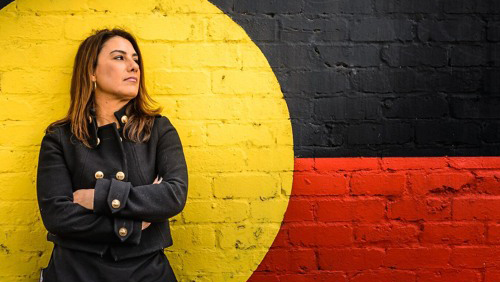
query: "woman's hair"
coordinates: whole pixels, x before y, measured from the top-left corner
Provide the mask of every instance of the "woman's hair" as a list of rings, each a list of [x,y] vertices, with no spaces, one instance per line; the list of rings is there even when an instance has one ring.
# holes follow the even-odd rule
[[[91,146],[89,142],[90,137],[89,126],[90,109],[95,107],[95,95],[91,78],[95,71],[97,64],[98,56],[106,41],[116,36],[122,37],[130,42],[138,55],[138,62],[140,70],[140,82],[137,96],[127,104],[126,113],[128,120],[123,129],[123,133],[126,138],[135,142],[144,142],[149,140],[154,120],[154,116],[161,113],[161,107],[152,107],[156,103],[148,94],[145,87],[144,70],[142,56],[138,45],[134,37],[128,32],[122,29],[116,28],[111,30],[107,29],[98,30],[92,35],[87,38],[80,44],[75,58],[72,77],[70,94],[71,98],[70,105],[67,115],[63,118],[50,124],[46,131],[49,131],[54,126],[60,125],[70,121],[71,125],[71,130],[75,137],[79,140],[86,146],[90,148]]]

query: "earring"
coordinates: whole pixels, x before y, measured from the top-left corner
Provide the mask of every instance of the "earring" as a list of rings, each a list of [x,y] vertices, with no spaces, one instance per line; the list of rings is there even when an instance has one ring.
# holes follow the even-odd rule
[[[95,80],[94,83],[94,89],[93,90],[95,91],[97,87],[96,82]]]

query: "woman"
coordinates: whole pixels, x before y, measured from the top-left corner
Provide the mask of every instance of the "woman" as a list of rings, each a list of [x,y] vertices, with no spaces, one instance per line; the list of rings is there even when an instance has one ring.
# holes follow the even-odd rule
[[[188,185],[187,168],[180,139],[175,129],[167,118],[160,115],[161,109],[153,109],[145,87],[142,57],[136,41],[132,35],[121,29],[103,29],[82,41],[75,59],[71,87],[71,101],[67,116],[49,125],[41,144],[37,177],[37,196],[42,220],[48,232],[47,239],[55,244],[48,266],[41,271],[41,281],[177,281],[163,250],[172,244],[168,218],[180,213],[185,205]]]

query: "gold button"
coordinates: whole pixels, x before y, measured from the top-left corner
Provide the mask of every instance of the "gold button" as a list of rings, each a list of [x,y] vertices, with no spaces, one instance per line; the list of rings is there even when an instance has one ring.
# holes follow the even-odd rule
[[[99,137],[98,139],[97,137],[97,142],[96,146],[99,145],[100,141]]]
[[[113,208],[118,209],[120,206],[120,201],[118,199],[114,199],[111,204]]]
[[[126,175],[122,172],[120,171],[116,173],[116,179],[120,180],[124,180],[125,176]]]
[[[89,122],[92,123],[92,118],[93,117],[89,116]]]
[[[126,228],[123,227],[119,229],[119,235],[123,237],[127,235],[128,231]]]
[[[102,171],[97,171],[95,174],[95,178],[98,179],[100,179],[104,177],[104,175]]]
[[[128,119],[129,118],[125,115],[124,114],[121,118],[121,122],[125,124],[126,122],[127,124]]]

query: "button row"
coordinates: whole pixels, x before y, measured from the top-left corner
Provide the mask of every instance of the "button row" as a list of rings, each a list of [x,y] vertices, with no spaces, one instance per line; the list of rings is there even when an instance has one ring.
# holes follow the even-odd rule
[[[121,180],[120,181],[125,179],[125,175],[122,171],[118,171],[120,172],[117,172],[115,176],[117,180]],[[104,177],[104,173],[102,171],[99,171],[95,172],[95,178],[98,179],[102,179]]]

